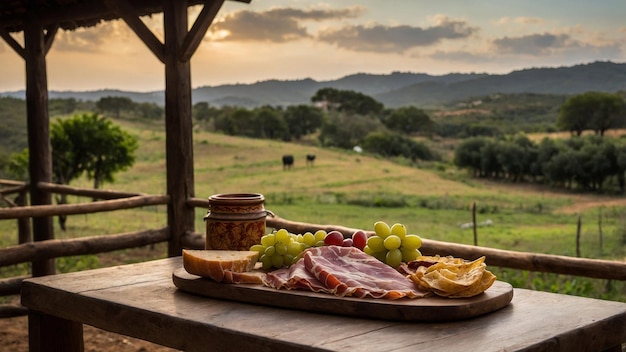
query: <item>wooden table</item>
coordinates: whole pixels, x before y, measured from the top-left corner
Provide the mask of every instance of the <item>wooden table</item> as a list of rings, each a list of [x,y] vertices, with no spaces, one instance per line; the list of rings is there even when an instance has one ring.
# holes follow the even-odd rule
[[[621,351],[620,343],[626,342],[626,304],[515,288],[512,303],[501,310],[473,319],[448,323],[411,323],[343,317],[212,299],[180,291],[172,283],[172,272],[182,266],[181,256],[143,263],[28,279],[24,281],[22,289],[22,304],[29,308],[30,351],[82,351],[82,323],[186,351],[453,351],[597,351],[606,350]]]

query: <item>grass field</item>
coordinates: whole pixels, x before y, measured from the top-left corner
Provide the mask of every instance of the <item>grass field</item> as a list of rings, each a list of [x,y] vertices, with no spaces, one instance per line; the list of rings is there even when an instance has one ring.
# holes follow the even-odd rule
[[[283,218],[297,221],[371,229],[375,220],[404,223],[411,232],[431,239],[470,244],[474,242],[472,231],[461,229],[459,225],[471,221],[471,205],[476,204],[478,224],[490,219],[493,225],[478,228],[478,245],[512,250],[575,256],[575,240],[578,215],[582,218],[581,253],[583,257],[622,260],[626,257],[626,201],[623,196],[604,196],[568,193],[526,184],[497,183],[472,179],[463,172],[441,163],[413,165],[401,160],[387,160],[350,151],[323,149],[309,145],[217,135],[198,130],[194,133],[195,197],[206,198],[215,193],[250,192],[265,194],[265,207]],[[135,165],[129,170],[117,175],[115,184],[105,184],[104,188],[153,194],[165,194],[165,134],[162,123],[150,125],[119,121],[123,128],[138,137],[140,146]],[[155,206],[139,209],[97,214],[70,216],[66,233],[56,229],[57,238],[68,238],[125,232],[166,226],[165,206]],[[588,280],[582,285],[580,279],[555,275],[502,270],[497,272],[500,277],[519,286],[619,300],[624,300],[624,282],[607,283],[602,280]],[[58,259],[60,272],[161,257],[165,256],[165,247],[160,245],[152,249],[139,249],[78,258]],[[2,220],[0,224],[0,246],[5,247],[16,243],[15,221]],[[281,156],[288,153],[294,155],[296,161],[292,170],[283,170]],[[0,275],[7,277],[26,270],[24,266],[0,268]],[[196,232],[204,232],[203,216],[206,210],[196,209]],[[307,167],[305,157],[309,153],[316,154],[315,166]],[[91,187],[91,181],[81,180],[71,186]],[[91,201],[83,198],[68,197],[71,203]],[[600,231],[604,245],[600,248]]]

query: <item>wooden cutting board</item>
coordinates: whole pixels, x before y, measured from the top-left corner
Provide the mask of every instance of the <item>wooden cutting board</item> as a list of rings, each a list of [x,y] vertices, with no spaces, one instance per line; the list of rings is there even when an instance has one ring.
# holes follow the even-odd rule
[[[173,281],[176,287],[183,291],[208,297],[261,305],[339,315],[389,320],[430,322],[453,321],[466,319],[489,313],[507,306],[513,298],[513,289],[511,285],[497,280],[485,293],[469,298],[445,298],[436,296],[414,299],[401,299],[395,300],[364,298],[340,297],[323,293],[295,290],[279,290],[256,284],[232,284],[218,283],[209,279],[190,274],[183,268],[173,271]]]

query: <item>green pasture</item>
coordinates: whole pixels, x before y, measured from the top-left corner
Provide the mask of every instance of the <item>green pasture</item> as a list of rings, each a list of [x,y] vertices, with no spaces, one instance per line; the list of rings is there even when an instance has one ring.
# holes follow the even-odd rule
[[[195,197],[206,198],[215,193],[251,192],[265,194],[266,208],[289,220],[321,224],[334,224],[371,230],[375,220],[405,224],[409,231],[425,238],[467,244],[473,244],[472,229],[462,229],[459,225],[472,221],[472,204],[476,206],[477,224],[485,224],[489,219],[491,226],[478,226],[478,245],[520,251],[575,256],[577,221],[581,216],[581,257],[626,260],[626,209],[622,197],[575,194],[522,184],[502,183],[475,180],[450,165],[421,164],[413,165],[404,160],[387,160],[350,151],[319,148],[313,145],[235,137],[209,133],[197,129],[194,133]],[[165,171],[165,132],[161,123],[149,124],[124,121],[115,121],[140,140],[136,163],[130,170],[117,174],[115,184],[105,184],[104,188],[150,194],[164,194],[166,190]],[[67,223],[68,229],[63,233],[55,222],[56,238],[70,238],[119,233],[166,226],[166,213],[164,205],[105,213],[70,216]],[[523,272],[493,268],[499,277],[517,286],[624,301],[625,282],[610,282],[549,274]],[[165,245],[148,248],[57,260],[60,272],[162,257],[166,255]],[[1,220],[0,225],[0,247],[13,246],[17,240],[15,221]],[[0,277],[23,274],[28,267],[24,265],[0,269]],[[284,171],[280,158],[284,154],[293,154],[296,160],[293,169]],[[203,233],[205,209],[196,209],[196,232]],[[317,155],[314,166],[306,166],[305,157],[309,152]],[[78,187],[91,187],[91,181],[84,179],[71,185]],[[69,203],[87,202],[91,199],[69,196]]]

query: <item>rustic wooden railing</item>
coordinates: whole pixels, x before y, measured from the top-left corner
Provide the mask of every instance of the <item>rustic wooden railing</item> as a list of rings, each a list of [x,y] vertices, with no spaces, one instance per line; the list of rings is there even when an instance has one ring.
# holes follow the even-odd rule
[[[521,252],[460,244],[424,239],[421,251],[426,255],[451,255],[468,259],[474,259],[484,255],[488,265],[523,270],[563,274],[602,279],[626,281],[626,263],[615,261]],[[59,239],[31,242],[21,242],[25,235],[21,234],[19,244],[0,249],[0,267],[39,260],[70,256],[102,253],[115,250],[133,248],[161,242],[171,241],[174,235],[180,236],[180,241],[185,248],[204,248],[204,233],[172,234],[168,227],[158,229],[152,229],[127,233],[85,237],[74,239]],[[167,205],[171,199],[165,195],[154,195],[87,189],[44,183],[36,184],[40,189],[55,193],[90,197],[106,200],[88,203],[57,205],[25,206],[16,204],[8,199],[8,195],[27,191],[25,184],[13,181],[0,180],[0,185],[8,186],[0,190],[0,196],[12,207],[0,208],[0,220],[7,219],[27,220],[32,217],[83,214],[118,210],[153,205]],[[348,237],[357,229],[336,225],[314,224],[290,221],[274,215],[266,217],[267,228],[284,228],[295,233],[301,233],[323,229],[327,231],[338,230]],[[21,283],[24,277],[0,279],[0,296],[19,294]],[[186,202],[190,208],[200,207],[209,208],[208,199],[190,198]],[[24,312],[17,307],[0,307],[0,317]]]

